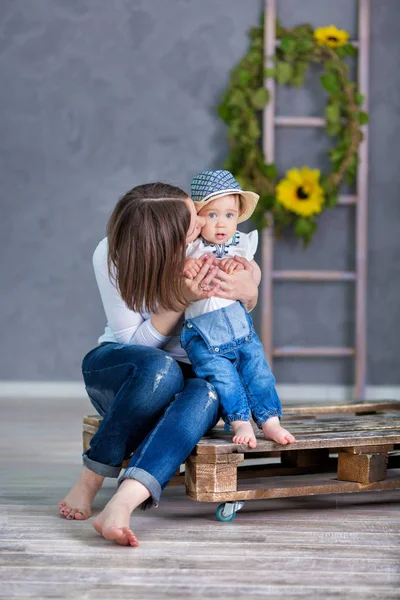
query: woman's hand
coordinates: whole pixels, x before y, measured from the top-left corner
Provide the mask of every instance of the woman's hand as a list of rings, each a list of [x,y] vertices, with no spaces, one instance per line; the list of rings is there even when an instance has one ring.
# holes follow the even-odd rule
[[[255,267],[248,261],[244,258],[235,256],[234,260],[241,264],[245,268],[240,271],[235,271],[230,275],[219,269],[211,283],[216,283],[219,289],[215,296],[239,301],[243,303],[248,311],[252,309],[256,305],[258,298],[258,287],[255,278]]]
[[[219,292],[220,287],[218,281],[215,281],[215,276],[219,270],[217,266],[213,264],[215,259],[212,257],[208,257],[204,260],[202,256],[199,260],[202,262],[202,266],[196,275],[192,278],[184,277],[184,293],[186,302],[189,304],[198,300],[205,299],[215,295]]]

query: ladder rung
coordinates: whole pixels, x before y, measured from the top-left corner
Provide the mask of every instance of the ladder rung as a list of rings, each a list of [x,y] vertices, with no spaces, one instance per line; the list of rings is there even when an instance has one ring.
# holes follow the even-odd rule
[[[349,42],[347,42],[357,48],[359,47],[359,43],[358,40],[349,40]],[[275,42],[275,46],[278,47],[279,47],[280,43],[280,40],[276,40]]]
[[[355,205],[357,202],[357,196],[355,195],[343,195],[339,196],[337,204],[340,205]]]
[[[333,271],[301,270],[286,270],[284,271],[273,271],[272,275],[275,280],[309,281],[352,281],[356,279],[356,273],[352,272]]]
[[[312,117],[302,116],[298,117],[280,116],[276,116],[274,120],[275,125],[280,126],[306,127],[310,126],[313,127],[325,127],[326,123],[326,119],[319,117]]]
[[[355,348],[337,347],[295,347],[287,346],[285,347],[278,347],[273,349],[273,357],[338,357],[355,356]]]

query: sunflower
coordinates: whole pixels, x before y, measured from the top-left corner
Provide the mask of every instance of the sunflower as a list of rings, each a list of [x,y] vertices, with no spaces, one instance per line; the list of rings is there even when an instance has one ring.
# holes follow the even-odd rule
[[[320,174],[320,170],[312,170],[307,167],[300,169],[292,169],[286,172],[286,178],[280,181],[276,187],[277,197],[277,201],[287,209],[299,215],[307,217],[321,212],[324,201],[324,192],[319,183]]]
[[[337,29],[335,26],[331,25],[326,27],[317,28],[314,32],[314,37],[318,44],[319,45],[325,45],[333,48],[341,46],[347,44],[349,37],[349,33],[346,31]]]

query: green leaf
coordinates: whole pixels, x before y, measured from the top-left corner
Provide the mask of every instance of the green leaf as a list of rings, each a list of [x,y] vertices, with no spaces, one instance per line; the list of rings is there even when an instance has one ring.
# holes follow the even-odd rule
[[[231,112],[229,108],[226,103],[223,103],[219,105],[218,110],[218,114],[223,121],[227,123],[230,118],[231,114]]]
[[[331,103],[326,106],[325,111],[326,116],[328,123],[333,124],[338,124],[340,121],[341,112],[340,109],[340,105],[337,103]]]
[[[276,75],[278,83],[282,85],[289,83],[292,77],[293,73],[293,69],[292,65],[286,62],[282,61],[278,61],[276,65]]]
[[[292,84],[297,87],[301,87],[304,83],[305,76],[308,70],[309,66],[309,62],[303,61],[297,61],[296,63],[295,70],[295,74],[293,78],[292,79]]]
[[[336,193],[337,194],[332,194],[328,196],[325,197],[325,206],[329,208],[332,208],[336,206],[338,199],[338,194]]]
[[[261,134],[260,128],[257,119],[253,118],[249,123],[248,132],[249,136],[255,140],[259,138]]]
[[[362,106],[364,103],[364,95],[358,92],[356,92],[354,96],[355,97],[355,101],[357,105]]]
[[[338,82],[337,77],[335,73],[330,72],[321,76],[320,79],[322,85],[325,90],[329,93],[337,93],[339,90]]]
[[[253,76],[253,75],[250,71],[243,69],[238,74],[238,80],[241,85],[245,86],[249,83]]]
[[[329,156],[331,161],[334,163],[341,162],[345,155],[343,151],[338,148],[332,148],[329,152]]]
[[[357,48],[352,45],[353,44],[347,44],[343,46],[343,48],[348,56],[356,56],[357,54]]]
[[[243,91],[239,89],[234,89],[231,94],[228,100],[228,103],[231,107],[244,105],[246,101],[246,97]]]
[[[275,203],[275,196],[270,194],[261,194],[260,199],[260,207],[262,207],[263,211],[268,211],[272,209]]]
[[[314,45],[312,41],[307,39],[299,39],[297,40],[296,41],[296,47],[297,51],[301,53],[310,51],[313,48],[313,44]]]
[[[269,78],[275,78],[276,76],[276,69],[274,68],[266,68],[265,71],[265,76]]]
[[[295,234],[299,237],[306,237],[312,233],[313,228],[313,224],[309,219],[303,218],[298,218],[295,225]]]
[[[255,91],[251,99],[252,104],[255,109],[260,110],[264,109],[269,100],[270,95],[268,90],[266,88],[262,87]]]
[[[335,48],[335,52],[338,57],[342,59],[345,58],[346,54],[347,54],[345,48],[341,46]]]
[[[280,41],[280,45],[279,46],[282,51],[287,54],[292,54],[296,49],[296,41],[288,36],[284,36]]]
[[[278,171],[276,165],[277,164],[271,163],[269,164],[263,164],[262,167],[262,171],[265,176],[270,180],[272,181],[276,179],[278,175]]]
[[[326,129],[327,134],[332,137],[337,136],[338,136],[341,130],[341,126],[340,123],[332,123],[328,122]]]
[[[360,111],[358,117],[361,126],[362,125],[366,124],[369,122],[369,118],[368,114],[364,111]]]

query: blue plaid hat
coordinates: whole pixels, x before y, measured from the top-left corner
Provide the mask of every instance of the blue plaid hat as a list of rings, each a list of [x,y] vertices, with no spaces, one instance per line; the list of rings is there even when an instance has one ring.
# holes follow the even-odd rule
[[[241,187],[232,174],[226,170],[203,171],[194,177],[191,184],[191,197],[195,204],[197,213],[208,203],[220,197],[231,194],[237,194],[241,196],[241,211],[238,219],[238,223],[245,221],[252,215],[259,199],[259,195],[250,191],[243,191]]]

